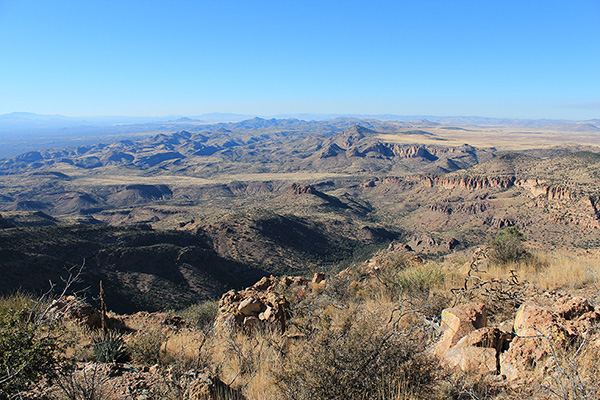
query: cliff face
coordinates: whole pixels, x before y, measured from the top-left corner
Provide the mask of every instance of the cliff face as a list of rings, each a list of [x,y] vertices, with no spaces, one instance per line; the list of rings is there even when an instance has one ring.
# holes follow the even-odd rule
[[[467,192],[484,191],[485,197],[494,193],[514,190],[511,196],[519,198],[524,205],[545,210],[548,220],[565,225],[577,225],[587,228],[600,229],[600,201],[597,195],[579,186],[571,187],[567,183],[559,185],[550,183],[542,179],[518,179],[514,175],[494,176],[480,174],[478,175],[446,175],[437,177],[423,176],[419,178],[423,186],[448,190],[459,189]],[[462,202],[455,203],[444,201],[430,204],[428,209],[448,216],[460,213],[471,215],[481,214],[489,210],[493,216],[491,204],[476,202]],[[516,223],[515,221],[506,221],[492,216],[487,219],[485,224],[499,228]],[[460,196],[470,196],[465,194]]]
[[[527,179],[518,181],[515,184],[520,187],[529,191],[533,197],[537,197],[541,196],[546,198],[549,200],[575,200],[580,197],[576,191],[565,186],[555,185],[548,185],[545,181],[536,179]]]
[[[433,153],[437,153],[436,149],[430,150],[424,146],[418,145],[402,146],[398,145],[394,145],[392,148],[393,154],[398,157],[405,158],[414,158],[419,157],[430,160],[436,160],[439,158]]]
[[[434,185],[438,185],[446,189],[463,188],[461,189],[473,190],[494,188],[503,189],[507,189],[515,185],[515,176],[498,176],[494,177],[482,176],[444,176],[435,179],[433,182]]]

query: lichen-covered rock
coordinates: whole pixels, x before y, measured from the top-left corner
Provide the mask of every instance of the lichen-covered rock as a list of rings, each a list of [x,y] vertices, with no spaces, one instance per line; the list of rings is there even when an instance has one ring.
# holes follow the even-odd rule
[[[541,306],[533,302],[526,302],[518,309],[515,317],[514,328],[515,335],[521,338],[545,337],[547,341],[552,339],[553,345],[561,347],[568,344],[573,335],[570,334],[566,327],[566,320],[558,316],[558,314],[547,308]]]
[[[457,344],[460,339],[471,332],[484,327],[487,325],[487,313],[485,305],[480,303],[470,303],[459,306],[442,310],[442,320],[441,325],[442,335],[435,349],[435,354],[442,355],[455,345]]]

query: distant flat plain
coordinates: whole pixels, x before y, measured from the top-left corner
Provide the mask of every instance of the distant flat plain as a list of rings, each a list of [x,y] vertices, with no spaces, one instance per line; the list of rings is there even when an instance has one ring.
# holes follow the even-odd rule
[[[453,146],[467,144],[477,147],[494,147],[500,150],[511,151],[545,148],[568,145],[593,146],[600,146],[600,132],[566,132],[560,129],[538,128],[529,129],[525,131],[518,128],[504,127],[497,127],[465,126],[458,129],[451,129],[444,127],[429,128],[426,130],[436,136],[429,136],[414,134],[405,135],[401,134],[383,134],[378,137],[383,141],[394,143],[416,143]]]

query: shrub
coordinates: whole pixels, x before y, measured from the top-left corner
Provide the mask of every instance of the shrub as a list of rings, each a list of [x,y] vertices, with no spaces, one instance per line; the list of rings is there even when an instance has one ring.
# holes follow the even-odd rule
[[[445,278],[445,273],[439,264],[429,262],[425,263],[421,260],[411,258],[410,254],[403,252],[393,252],[380,256],[376,261],[379,267],[375,275],[377,284],[370,292],[376,292],[381,291],[387,297],[392,300],[396,299],[403,294],[427,293],[435,286],[443,282]],[[380,290],[376,290],[378,285]]]
[[[499,232],[489,243],[490,251],[489,256],[491,261],[501,265],[504,265],[516,262],[524,261],[531,257],[531,254],[528,252],[523,243],[527,238],[520,232],[518,226],[515,225],[507,228]]]
[[[349,316],[340,327],[319,330],[313,337],[302,345],[289,357],[284,360],[280,369],[274,371],[275,381],[285,399],[338,399],[397,398],[399,391],[418,397],[430,398],[435,388],[435,372],[438,366],[434,360],[425,355],[422,341],[414,340],[400,332],[388,328],[382,321],[367,317],[358,319]]]
[[[43,323],[37,319],[37,309],[41,305],[30,297],[18,294],[13,296],[0,299],[0,399],[6,399],[20,397],[20,393],[29,389],[42,380],[50,384],[57,378],[60,372],[68,370],[70,366],[62,355],[61,346],[55,327],[49,324]]]
[[[99,364],[92,364],[72,373],[62,374],[56,382],[56,389],[50,398],[60,400],[102,400],[111,399],[110,394],[110,387],[107,387],[108,376],[102,373],[101,368]]]
[[[209,329],[213,324],[218,312],[218,301],[210,300],[200,303],[194,304],[181,311],[179,314],[186,322],[190,326],[200,329]]]

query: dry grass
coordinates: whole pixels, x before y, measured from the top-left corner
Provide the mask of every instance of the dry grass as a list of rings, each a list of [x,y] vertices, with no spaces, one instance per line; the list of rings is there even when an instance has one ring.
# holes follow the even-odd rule
[[[89,187],[121,185],[140,184],[147,184],[152,185],[163,184],[178,187],[186,187],[201,186],[219,184],[227,184],[233,182],[253,182],[286,181],[298,182],[303,181],[311,181],[338,178],[346,178],[354,176],[349,174],[329,173],[296,172],[284,173],[259,173],[227,174],[214,178],[208,179],[199,177],[179,175],[160,175],[144,176],[142,172],[134,172],[127,174],[123,173],[123,170],[115,168],[112,172],[108,166],[107,171],[99,175],[96,171],[91,171],[72,168],[62,168],[49,169],[64,173],[76,179],[78,185]],[[0,181],[9,181],[10,177],[1,177]]]
[[[564,252],[556,252],[546,255],[538,255],[539,258],[545,261],[547,267],[535,272],[533,279],[529,278],[542,290],[564,289],[570,290],[575,289],[588,288],[593,289],[598,287],[600,283],[600,260],[597,254],[575,254]]]
[[[485,263],[480,267],[481,273],[477,275],[484,279],[504,279],[510,277],[511,271],[514,271],[521,281],[526,281],[540,290],[573,290],[585,288],[594,290],[600,286],[600,257],[594,253],[577,253],[565,250],[561,250],[550,253],[535,252],[530,260],[502,265]],[[470,259],[464,259],[451,263],[442,263],[445,272],[444,289],[450,289],[462,285],[469,268]]]
[[[161,341],[160,351],[153,342],[144,352],[162,352],[159,362],[166,368],[201,371],[206,370],[246,396],[250,400],[274,400],[303,398],[293,390],[300,390],[316,399],[326,398],[414,400],[418,399],[477,398],[495,398],[484,384],[479,393],[466,377],[452,377],[426,357],[425,348],[436,339],[431,323],[452,300],[449,290],[463,285],[471,260],[467,255],[452,262],[419,262],[401,254],[387,255],[383,252],[376,255],[371,262],[363,265],[370,273],[357,267],[344,278],[329,278],[330,286],[295,304],[294,316],[289,325],[291,333],[305,332],[306,336],[286,337],[267,328],[248,334],[226,329],[216,330],[193,326],[175,331],[166,336],[157,331],[153,338]],[[562,252],[536,255],[527,261],[502,266],[482,263],[479,274],[483,279],[509,280],[512,270],[523,280],[541,290],[597,290],[600,285],[600,265],[597,254]],[[572,375],[560,375],[559,370],[549,372],[550,381],[541,383],[554,390],[571,382],[569,376],[578,376],[586,387],[591,387],[599,381],[597,348],[600,338],[595,332],[579,353],[560,354],[560,366]],[[71,338],[84,340],[88,333],[76,326],[72,326]],[[383,350],[390,352],[376,356],[386,365],[362,363],[372,355]],[[145,339],[145,332],[130,333],[132,341]],[[366,365],[365,370],[357,374],[358,368]],[[73,381],[74,388],[80,390],[78,382]],[[346,391],[348,385],[352,385],[354,392]],[[139,361],[154,363],[157,359]],[[374,374],[373,368],[382,368]],[[191,308],[190,313],[200,310]],[[550,394],[550,398],[561,398]]]
[[[424,129],[437,137],[429,137],[421,135],[389,134],[384,134],[377,136],[380,140],[391,143],[399,143],[408,144],[417,143],[430,145],[453,146],[460,146],[466,143],[476,147],[495,147],[502,150],[521,150],[545,148],[560,145],[567,145],[571,144],[597,146],[598,138],[596,134],[571,132],[566,136],[564,131],[559,131],[551,129],[531,128],[525,131],[514,128],[498,127],[475,127],[471,130],[450,130],[434,128]]]

